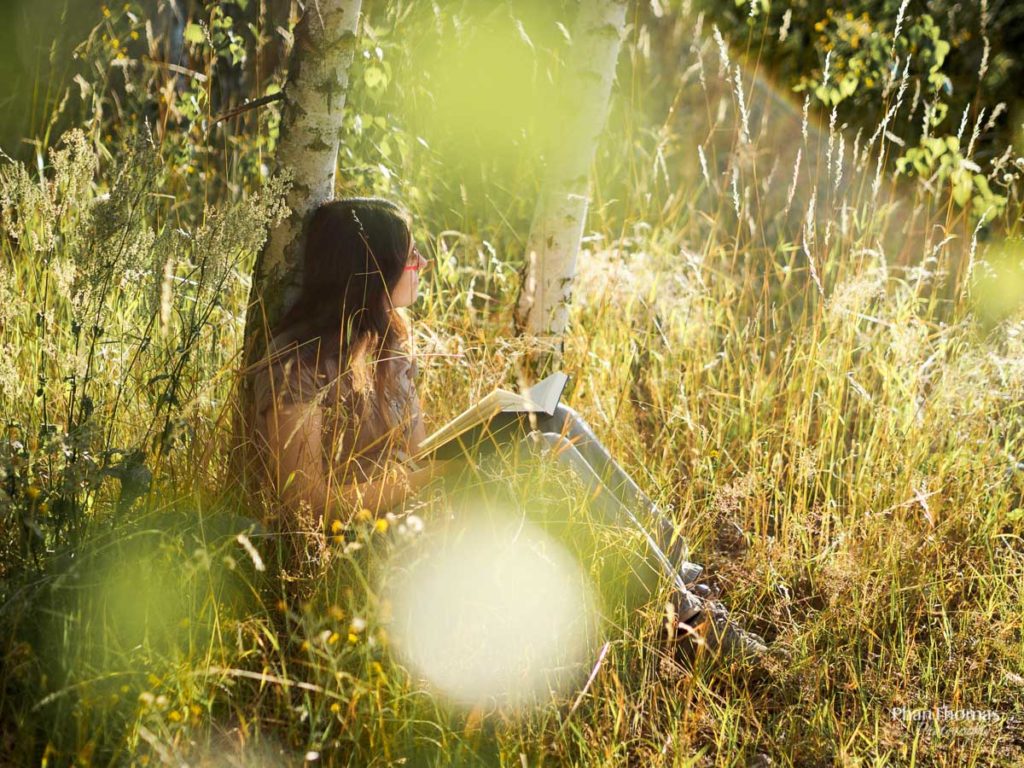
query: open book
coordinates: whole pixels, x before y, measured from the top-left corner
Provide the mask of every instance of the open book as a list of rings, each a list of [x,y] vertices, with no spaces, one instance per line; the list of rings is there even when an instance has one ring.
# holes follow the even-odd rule
[[[424,458],[454,458],[481,433],[499,413],[540,413],[553,414],[557,407],[568,378],[565,373],[555,372],[520,394],[502,389],[496,389],[424,439],[413,456],[414,461]]]

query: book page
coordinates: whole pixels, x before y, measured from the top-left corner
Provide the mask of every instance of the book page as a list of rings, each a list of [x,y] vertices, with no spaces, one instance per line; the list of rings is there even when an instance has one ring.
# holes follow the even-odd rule
[[[491,392],[474,405],[468,408],[423,440],[416,452],[414,458],[419,458],[431,452],[441,445],[455,438],[474,427],[488,422],[500,412],[513,413],[553,413],[558,404],[568,378],[566,374],[559,372],[550,375],[521,394],[498,388]]]
[[[556,372],[535,384],[520,395],[515,395],[520,402],[512,410],[518,412],[542,412],[550,415],[554,413],[568,379],[567,374]]]
[[[425,438],[417,451],[417,455],[427,452],[473,427],[488,420],[503,409],[507,402],[502,396],[516,394],[497,389],[490,393],[477,403],[461,413],[430,435]]]

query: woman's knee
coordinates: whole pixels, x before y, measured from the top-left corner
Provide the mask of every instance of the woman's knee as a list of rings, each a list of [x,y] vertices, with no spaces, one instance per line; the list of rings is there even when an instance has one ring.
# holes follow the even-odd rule
[[[590,489],[601,484],[600,478],[588,461],[579,450],[573,439],[561,433],[547,431],[535,430],[526,436],[538,454],[551,457],[559,464],[570,468],[579,479]]]
[[[583,420],[577,411],[567,404],[563,403],[558,403],[554,412],[556,416],[565,421],[583,422]]]
[[[563,434],[571,434],[575,431],[574,427],[580,426],[587,427],[586,423],[576,410],[564,403],[559,403],[556,407],[553,413],[545,417],[541,425],[542,431],[549,432],[555,432]]]
[[[572,443],[563,433],[540,429],[536,429],[529,432],[526,436],[526,441],[535,449],[545,452],[549,451],[558,454],[573,447]]]
[[[586,480],[590,472],[589,465],[579,452],[572,440],[561,433],[539,429],[535,429],[526,434],[522,445],[529,454],[536,458],[546,457],[553,459],[559,464],[569,466]]]

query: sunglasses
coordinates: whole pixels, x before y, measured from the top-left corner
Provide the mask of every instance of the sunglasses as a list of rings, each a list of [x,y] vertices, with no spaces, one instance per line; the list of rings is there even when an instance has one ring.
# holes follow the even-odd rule
[[[417,248],[414,245],[411,252],[412,262],[408,264],[404,267],[404,270],[409,271],[417,271],[421,269],[428,269],[432,263],[424,258],[425,264],[421,265],[420,261],[422,257]]]

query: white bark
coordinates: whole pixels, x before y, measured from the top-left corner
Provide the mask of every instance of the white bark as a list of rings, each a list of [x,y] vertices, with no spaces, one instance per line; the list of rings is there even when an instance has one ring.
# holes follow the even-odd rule
[[[244,337],[244,366],[248,369],[265,356],[269,332],[297,296],[301,283],[301,264],[306,225],[311,214],[320,204],[333,198],[340,129],[349,82],[348,72],[354,56],[361,0],[307,0],[305,12],[296,28],[285,87],[279,138],[275,158],[276,172],[290,175],[291,185],[286,200],[290,213],[271,233],[254,266]],[[248,439],[252,402],[252,382],[250,376],[241,376],[234,435],[244,443]]]
[[[610,96],[625,20],[626,0],[582,0],[572,35],[572,47],[566,73],[563,100],[566,116],[559,141],[548,149],[546,174],[534,213],[526,248],[526,267],[516,310],[516,329],[538,336],[562,336],[568,323],[571,292],[576,273],[576,262],[588,206],[589,169],[608,114]]]
[[[266,320],[272,325],[296,296],[301,282],[300,268],[304,228],[310,214],[322,203],[333,198],[341,122],[349,84],[348,71],[354,56],[361,0],[309,0],[305,13],[296,30],[295,44],[291,56],[275,163],[278,169],[290,174],[293,182],[286,201],[291,213],[271,234],[254,270],[252,299],[262,300]],[[258,329],[247,327],[247,337]],[[262,326],[263,317],[256,319]]]

